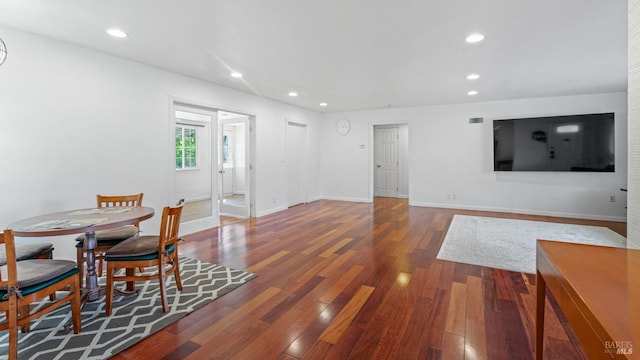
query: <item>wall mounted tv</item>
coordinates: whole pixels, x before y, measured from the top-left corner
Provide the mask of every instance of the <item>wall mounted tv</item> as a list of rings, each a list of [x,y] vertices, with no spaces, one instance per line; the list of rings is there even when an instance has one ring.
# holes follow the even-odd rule
[[[615,172],[614,113],[591,114],[494,120],[493,124],[494,144],[494,171],[563,171],[586,172]]]

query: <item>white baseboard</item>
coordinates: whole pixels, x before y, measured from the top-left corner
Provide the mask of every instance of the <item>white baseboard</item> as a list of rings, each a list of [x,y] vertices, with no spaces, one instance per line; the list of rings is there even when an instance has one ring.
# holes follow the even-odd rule
[[[608,216],[589,214],[571,213],[548,211],[543,211],[523,209],[517,209],[505,208],[491,207],[473,206],[457,204],[437,203],[429,203],[413,202],[409,201],[409,206],[429,207],[455,209],[486,211],[512,213],[547,216],[595,220],[621,222],[627,222],[626,217]]]
[[[318,199],[332,200],[339,201],[358,202],[370,203],[373,202],[369,199],[365,198],[357,198],[345,197],[325,196]]]
[[[186,222],[180,224],[180,235],[185,235],[216,227],[219,226],[219,219],[212,217],[207,217],[205,218],[197,219],[192,221]]]
[[[210,196],[200,196],[202,197],[185,198],[185,202],[194,202],[204,200],[212,200],[212,197]]]
[[[285,206],[286,207],[279,207],[258,212],[256,215],[258,217],[264,216],[276,213],[282,211],[286,210],[289,208]]]

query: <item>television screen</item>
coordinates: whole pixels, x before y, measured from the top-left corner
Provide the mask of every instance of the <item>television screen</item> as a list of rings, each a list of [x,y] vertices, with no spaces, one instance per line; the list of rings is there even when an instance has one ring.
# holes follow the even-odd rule
[[[494,171],[570,171],[593,172],[615,172],[614,112],[594,114],[544,117],[513,119],[494,120],[493,124],[494,142]]]

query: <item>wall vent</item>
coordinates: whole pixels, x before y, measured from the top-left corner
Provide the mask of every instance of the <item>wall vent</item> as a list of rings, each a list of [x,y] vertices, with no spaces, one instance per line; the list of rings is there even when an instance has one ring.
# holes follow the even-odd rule
[[[474,118],[469,118],[469,124],[474,124],[483,123],[483,118],[481,117],[476,117]]]

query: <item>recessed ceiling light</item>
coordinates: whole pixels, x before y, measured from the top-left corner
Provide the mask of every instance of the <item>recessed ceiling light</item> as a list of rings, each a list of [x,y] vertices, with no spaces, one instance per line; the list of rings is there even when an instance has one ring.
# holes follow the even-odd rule
[[[467,94],[467,95],[472,96],[474,96],[478,94],[478,91],[474,90],[470,90],[472,91],[468,91]]]
[[[319,104],[319,106],[324,107],[328,106],[329,105],[325,102],[323,102]]]
[[[469,80],[477,80],[480,76],[478,74],[473,73],[469,74],[466,78]]]
[[[113,28],[109,29],[107,31],[108,34],[114,37],[120,38],[124,38],[128,37],[128,34],[125,32],[119,29]]]
[[[481,41],[484,39],[484,35],[478,33],[474,33],[469,35],[468,35],[465,40],[469,43],[476,43]]]
[[[232,72],[231,71],[230,76],[234,78],[238,78],[238,79],[243,77],[243,74],[238,72]]]
[[[292,91],[288,93],[288,96],[293,97],[297,97],[298,95],[298,93],[294,91]]]

